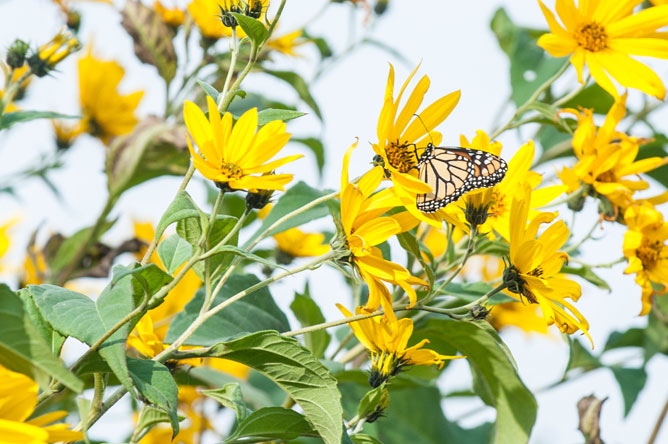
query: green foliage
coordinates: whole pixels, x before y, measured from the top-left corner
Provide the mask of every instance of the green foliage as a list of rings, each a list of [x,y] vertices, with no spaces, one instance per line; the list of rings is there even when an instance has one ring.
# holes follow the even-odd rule
[[[23,302],[25,311],[32,325],[35,326],[46,343],[50,345],[51,351],[54,355],[59,356],[64,342],[66,338],[52,328],[50,324],[42,317],[32,297],[31,290],[27,288],[25,288],[18,291],[19,296]],[[32,291],[45,291],[40,287],[33,287]]]
[[[158,254],[163,264],[171,275],[186,261],[192,257],[193,251],[193,246],[185,240],[175,234],[160,242],[157,249]]]
[[[308,84],[299,74],[289,71],[283,71],[269,70],[265,69],[264,72],[285,82],[293,88],[303,102],[306,103],[320,120],[322,120],[322,115],[317,103],[311,94]]]
[[[343,432],[342,425],[343,421],[340,401],[341,395],[337,388],[336,380],[331,376],[326,368],[306,349],[293,339],[281,336],[277,332],[265,331],[256,333],[215,346],[213,355],[245,364],[259,371],[272,380],[292,397],[301,408],[308,420],[326,444],[340,443]]]
[[[441,293],[447,295],[454,296],[465,303],[470,303],[479,299],[494,289],[491,285],[484,282],[464,283],[450,282],[444,288]],[[488,305],[493,305],[510,302],[517,302],[517,300],[503,293],[498,293],[491,297],[487,302]]]
[[[588,86],[582,90],[576,95],[561,106],[561,108],[569,108],[578,109],[578,107],[593,109],[594,113],[601,114],[607,114],[614,102],[614,98],[596,83],[595,83]]]
[[[270,122],[278,120],[283,121],[287,121],[291,120],[296,119],[305,115],[304,113],[297,111],[286,109],[275,109],[269,108],[261,110],[258,114],[258,126],[263,126]]]
[[[276,440],[288,440],[296,438],[300,436],[318,436],[311,425],[304,416],[292,410],[280,407],[266,407],[253,412],[238,425],[224,443],[243,443]]]
[[[265,41],[268,36],[268,32],[265,26],[259,21],[251,17],[249,17],[239,13],[231,13],[234,17],[239,25],[244,31],[255,47],[260,47]]]
[[[198,79],[196,79],[197,84],[198,84],[207,95],[213,99],[215,103],[217,103],[219,99],[220,92],[218,92],[214,86],[202,80]]]
[[[585,266],[579,267],[579,268],[567,266],[563,266],[561,272],[566,273],[582,277],[584,279],[590,283],[601,289],[606,290],[610,293],[611,289],[607,282],[600,277],[593,271],[591,267]]]
[[[288,320],[275,303],[268,288],[266,287],[252,293],[217,313],[208,320],[186,341],[186,345],[211,346],[236,336],[270,329],[280,331],[287,331],[290,327]],[[189,327],[199,314],[204,298],[204,289],[199,289],[194,297],[174,319],[171,323],[165,339],[168,343],[174,341]],[[214,298],[214,306],[221,303],[240,292],[258,283],[258,279],[252,275],[232,275]]]
[[[645,145],[641,146],[637,158],[639,160],[651,157],[664,157],[668,156],[668,138],[665,134],[657,133],[655,132],[652,136],[652,141]],[[646,173],[648,175],[665,187],[668,187],[668,165],[665,164],[657,168]]]
[[[219,389],[203,390],[202,393],[208,397],[213,399],[220,403],[223,406],[234,410],[236,415],[236,421],[240,423],[248,416],[249,411],[243,398],[240,386],[238,383],[228,383]]]
[[[632,368],[614,367],[609,367],[618,383],[622,393],[624,402],[624,417],[626,417],[637,399],[640,392],[645,386],[647,379],[647,374],[644,368]]]
[[[468,322],[440,319],[431,319],[424,330],[429,333],[430,337],[439,337],[449,343],[466,356],[473,372],[477,375],[479,388],[484,388],[483,394],[488,397],[489,401],[497,410],[497,416],[493,443],[518,443],[527,442],[536,417],[537,406],[535,398],[520,379],[514,364],[510,358],[506,347],[500,344],[500,339],[483,327],[484,322]],[[394,398],[392,404],[397,403]]]
[[[180,191],[176,196],[162,216],[156,228],[155,239],[160,239],[165,229],[171,224],[187,218],[193,218],[204,217],[204,215],[186,191]]]
[[[315,155],[317,168],[320,176],[322,176],[322,173],[325,161],[325,149],[324,145],[320,139],[313,137],[304,138],[292,137],[291,140],[293,142],[297,142],[302,144],[309,148],[313,153]]]
[[[0,116],[0,130],[7,129],[18,123],[26,122],[38,119],[81,119],[81,116],[77,116],[67,115],[59,113],[47,111],[24,111],[20,110],[18,111],[9,112]]]
[[[4,284],[0,284],[0,298],[2,302],[0,306],[0,364],[11,370],[25,374],[38,382],[44,389],[48,384],[48,377],[54,378],[73,391],[80,393],[83,389],[83,382],[68,370],[60,359],[52,353],[51,348],[45,341],[38,330],[33,324],[30,316],[26,311],[22,300]]]
[[[52,257],[46,259],[53,275],[57,275],[70,264],[75,257],[80,248],[82,248],[84,243],[90,238],[93,227],[87,227],[78,231],[71,236],[65,239],[58,247],[55,253]],[[114,225],[115,220],[105,222],[99,232],[99,237]]]
[[[168,368],[156,361],[131,358],[127,357],[127,364],[129,371],[131,377],[140,394],[142,400],[162,410],[168,414],[173,431],[173,437],[179,432],[179,421],[177,413],[178,397],[178,388]]]
[[[295,316],[299,321],[302,327],[320,324],[326,322],[319,307],[311,297],[309,287],[307,283],[303,293],[295,293],[295,298],[290,306]],[[330,342],[331,338],[328,332],[324,329],[304,334],[304,342],[306,347],[318,358],[322,358]]]

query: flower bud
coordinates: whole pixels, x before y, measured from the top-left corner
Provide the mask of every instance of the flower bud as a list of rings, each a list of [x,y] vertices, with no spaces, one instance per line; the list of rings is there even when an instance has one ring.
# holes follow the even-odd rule
[[[261,210],[264,207],[271,202],[271,198],[274,190],[260,190],[257,192],[248,192],[246,196],[246,206],[248,210],[253,209]]]
[[[19,39],[16,39],[12,44],[8,50],[7,54],[6,59],[7,64],[12,68],[16,69],[22,67],[24,63],[26,58],[26,54],[29,48],[29,44],[26,42]]]
[[[80,49],[81,46],[77,38],[72,35],[70,31],[62,29],[57,35],[50,41],[40,47],[37,53],[31,55],[28,59],[28,63],[31,69],[32,73],[38,77],[42,77],[48,74],[59,62],[72,53]]]

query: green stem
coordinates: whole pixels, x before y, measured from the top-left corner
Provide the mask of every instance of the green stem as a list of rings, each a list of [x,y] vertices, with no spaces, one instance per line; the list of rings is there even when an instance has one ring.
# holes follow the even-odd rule
[[[103,402],[99,410],[91,413],[89,416],[87,423],[88,428],[90,428],[107,411],[127,393],[127,389],[121,387],[109,397],[106,402]],[[82,424],[81,422],[72,430],[79,431],[82,429]]]
[[[233,303],[254,292],[269,285],[270,284],[284,278],[308,269],[313,269],[328,261],[337,258],[341,253],[336,251],[331,251],[319,257],[308,263],[296,268],[284,272],[271,277],[252,286],[238,293],[214,307],[204,313],[200,314],[196,320],[166,349],[153,359],[162,362],[166,361],[172,352],[176,350],[205,322],[214,315]]]
[[[654,426],[647,444],[654,444],[658,435],[662,425],[668,413],[668,398],[660,413]]]
[[[191,179],[196,169],[193,163],[191,163],[183,179],[181,184],[178,189],[176,195],[177,195],[182,191],[184,191],[187,185]],[[159,241],[159,240],[155,235],[154,238],[148,247],[146,252],[143,257],[141,261],[142,266],[146,265],[149,261]]]
[[[553,105],[554,107],[558,107],[566,103],[575,97],[583,91],[587,87],[589,80],[590,76],[588,76],[584,83],[583,83],[577,88],[573,90],[554,102]]]
[[[129,442],[131,444],[135,444],[139,441],[142,430],[137,426],[139,426],[139,422],[138,421],[134,429]],[[138,418],[141,418],[144,413],[146,409],[146,404],[142,405],[142,406],[138,415]]]
[[[274,19],[270,24],[268,30],[267,36],[264,42],[262,42],[262,46],[264,46],[264,43],[270,39],[275,29],[279,19],[282,14],[284,8],[286,4],[286,0],[281,0],[281,2],[275,15]],[[261,47],[258,49],[262,49]]]
[[[515,120],[525,113],[533,103],[535,103],[541,95],[564,73],[570,64],[570,61],[566,61],[558,71],[541,85],[538,88],[529,98],[524,104],[517,108],[517,109],[509,121],[500,128],[494,131],[490,137],[490,140],[495,140],[501,134],[507,130],[512,128]]]
[[[105,204],[97,219],[84,240],[72,258],[64,268],[58,275],[53,282],[56,286],[63,286],[68,280],[82,260],[86,253],[90,248],[98,239],[100,235],[100,232],[108,216],[117,200],[117,197],[109,195]]]
[[[582,261],[575,259],[569,259],[573,262],[580,264],[589,268],[610,268],[615,265],[624,262],[626,259],[626,257],[621,257],[616,260],[611,262],[598,264],[588,264]]]
[[[32,73],[29,68],[16,82],[11,83],[11,73],[7,78],[7,86],[5,90],[5,93],[2,99],[0,99],[0,115],[3,115],[6,108],[13,100],[20,86],[23,82],[29,78]]]
[[[571,253],[571,252],[576,250],[585,242],[590,239],[592,235],[596,229],[600,224],[600,220],[596,220],[588,232],[581,240],[574,244],[565,248],[563,251],[566,253]]]
[[[230,46],[231,58],[230,63],[224,84],[222,92],[219,96],[217,105],[220,111],[223,111],[223,107],[222,109],[224,99],[228,94],[230,85],[236,65],[237,60],[239,52],[238,41],[236,33],[236,28],[232,26],[232,35],[230,39]]]

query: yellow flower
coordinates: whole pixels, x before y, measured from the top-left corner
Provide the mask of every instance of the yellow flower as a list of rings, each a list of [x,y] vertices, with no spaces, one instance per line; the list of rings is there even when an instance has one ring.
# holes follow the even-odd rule
[[[309,41],[305,39],[300,39],[303,34],[303,30],[299,29],[279,37],[268,40],[265,47],[277,51],[286,55],[295,57],[299,55],[293,50]]]
[[[323,244],[325,238],[322,233],[305,233],[297,228],[292,228],[283,232],[273,236],[276,241],[280,250],[293,257],[311,257],[320,256],[328,252],[330,248],[327,244]]]
[[[268,173],[285,164],[304,156],[294,155],[266,163],[284,147],[291,135],[285,132],[286,124],[279,120],[269,122],[257,131],[258,115],[256,108],[250,109],[241,116],[234,125],[231,113],[225,113],[221,120],[215,101],[207,96],[209,121],[197,105],[189,101],[185,101],[184,116],[186,127],[203,156],[195,152],[189,138],[188,144],[195,166],[205,177],[218,183],[225,184],[232,189],[243,189],[253,192],[261,189],[284,190],[283,186],[292,180],[293,174],[274,174],[258,176],[252,174]]]
[[[67,430],[69,424],[50,424],[67,416],[67,411],[53,411],[27,421],[33,413],[37,405],[38,384],[25,375],[10,370],[0,365],[0,404],[0,442],[10,444],[22,444],[26,443],[35,444],[51,443],[63,441],[73,441],[85,438],[82,432]]]
[[[27,254],[24,263],[24,272],[21,281],[21,286],[24,287],[28,285],[41,285],[43,282],[48,269],[43,252],[38,250],[35,246],[29,246],[29,254]]]
[[[422,347],[430,342],[426,338],[409,348],[408,343],[413,331],[413,321],[409,318],[403,318],[394,322],[390,321],[384,317],[377,316],[349,323],[356,337],[370,351],[372,367],[369,378],[370,386],[377,387],[390,378],[395,376],[407,366],[418,365],[438,365],[441,369],[445,360],[463,358],[466,356],[452,356],[442,355],[433,350]],[[346,308],[337,303],[337,306],[346,317],[353,316]],[[367,312],[361,307],[357,307],[356,314],[364,314]]]
[[[80,49],[81,45],[78,39],[64,26],[54,38],[39,48],[37,58],[32,57],[28,59],[28,63],[34,74],[40,77],[46,74],[50,71],[54,69],[57,64],[72,53]],[[42,64],[37,63],[37,59],[41,60]]]
[[[402,266],[383,259],[382,254],[376,246],[384,242],[392,236],[413,229],[419,221],[405,211],[389,216],[381,216],[395,205],[395,198],[391,189],[384,190],[371,196],[378,186],[382,178],[370,172],[361,178],[357,186],[348,181],[348,167],[351,154],[358,143],[354,143],[346,152],[343,162],[341,186],[341,210],[342,234],[345,245],[351,252],[350,259],[370,289],[365,311],[374,311],[382,305],[388,318],[392,320],[397,320],[392,308],[392,297],[383,282],[399,285],[409,297],[411,306],[417,301],[417,294],[411,285],[429,285],[424,281],[411,275],[409,271]]]
[[[77,137],[83,133],[85,129],[81,122],[70,125],[63,121],[51,120],[52,127],[54,131],[55,139],[57,148],[61,150],[68,149],[73,144]]]
[[[134,113],[143,95],[143,91],[139,91],[126,95],[119,94],[118,87],[124,75],[124,69],[117,63],[113,61],[104,61],[93,57],[91,48],[86,56],[80,59],[78,64],[80,97],[82,112],[84,119],[82,124],[87,132],[99,138],[106,144],[111,137],[126,134],[132,131],[138,120]]]
[[[8,250],[10,245],[10,238],[7,232],[17,221],[14,219],[7,222],[0,226],[0,259],[4,256]],[[0,270],[2,269],[0,266]]]
[[[407,210],[417,218],[439,228],[444,217],[443,210],[432,213],[423,213],[418,210],[416,204],[416,195],[433,191],[430,186],[418,179],[417,163],[419,158],[418,151],[425,148],[428,143],[440,144],[442,137],[440,133],[432,130],[446,119],[459,101],[460,92],[456,91],[441,98],[426,108],[414,118],[431,82],[426,75],[422,77],[410,95],[403,108],[399,112],[400,103],[405,89],[419,67],[419,64],[404,83],[395,101],[394,98],[394,69],[390,63],[390,67],[383,106],[378,120],[377,131],[378,142],[372,145],[376,155],[375,161],[380,164],[374,168],[376,175],[382,175],[385,168],[393,183],[395,193]]]
[[[635,1],[589,0],[579,0],[577,8],[573,0],[556,0],[556,10],[562,23],[558,23],[553,13],[539,0],[539,4],[548,23],[551,33],[541,36],[537,43],[554,57],[571,56],[570,61],[577,71],[579,80],[583,84],[582,71],[586,62],[593,79],[614,97],[618,97],[617,89],[609,77],[613,78],[622,86],[637,89],[663,100],[665,94],[665,87],[659,77],[652,69],[629,56],[650,56],[664,59],[668,58],[667,42],[659,37],[656,33],[658,29],[668,25],[668,5],[647,8],[634,14],[632,9],[641,2]]]
[[[167,8],[158,0],[154,0],[154,9],[156,13],[160,16],[165,23],[173,27],[177,27],[183,24],[185,20],[185,15],[184,11],[178,8]]]
[[[530,212],[530,218],[538,213],[535,209],[545,206],[563,193],[567,189],[564,185],[549,186],[536,189],[541,183],[542,179],[541,175],[530,170],[536,151],[532,140],[520,147],[508,164],[508,170],[503,181],[493,187],[481,190],[475,190],[464,195],[458,204],[463,210],[467,205],[478,208],[487,207],[487,221],[478,227],[479,232],[486,233],[492,238],[494,231],[505,239],[509,240],[509,227],[511,219],[511,204],[515,196],[522,194],[523,184],[528,184],[534,189]],[[476,149],[492,153],[498,156],[503,148],[499,142],[490,142],[489,138],[485,132],[479,130],[471,143],[464,136],[460,136],[460,143],[462,147]]]
[[[160,337],[156,333],[153,327],[153,321],[150,314],[146,313],[137,323],[133,332],[128,336],[127,345],[133,348],[146,357],[152,358],[159,354],[167,348]],[[201,359],[197,361],[201,363]]]
[[[237,7],[239,3],[242,7],[240,13],[245,13],[245,6],[249,6],[249,10],[260,7],[261,11],[265,11],[268,4],[268,0],[249,0],[241,2],[234,0],[194,0],[187,6],[190,13],[203,36],[210,39],[217,39],[223,37],[230,37],[232,34],[231,28],[224,26],[221,17],[221,8],[226,11],[230,11],[233,6]],[[246,36],[245,32],[237,25],[236,34],[240,39]]]
[[[27,88],[32,80],[32,76],[28,76],[19,86],[19,87],[11,102],[5,105],[4,113],[12,112],[20,110],[14,103],[24,97]],[[29,69],[28,63],[24,65],[11,71],[11,75],[10,82],[14,83],[18,81]],[[6,91],[0,90],[0,99],[3,99]]]
[[[664,222],[663,215],[653,208],[651,204],[645,203],[631,206],[627,209],[624,216],[628,229],[624,236],[623,249],[624,255],[628,260],[629,265],[625,271],[626,274],[636,273],[636,282],[642,287],[642,308],[640,315],[648,314],[651,308],[652,297],[655,292],[652,287],[652,282],[662,285],[664,289],[668,281],[668,246],[665,242],[668,238],[668,223]]]
[[[520,195],[514,196],[511,211],[510,240],[510,266],[504,270],[503,279],[509,291],[518,295],[520,301],[539,305],[548,325],[556,324],[560,331],[571,334],[580,329],[594,344],[588,332],[588,322],[566,298],[577,301],[581,294],[581,288],[577,283],[558,275],[564,262],[568,260],[568,255],[557,250],[568,240],[569,230],[562,220],[551,225],[536,239],[537,232],[541,224],[550,222],[556,217],[556,213],[540,213],[527,224],[531,200],[531,187],[525,184]]]
[[[510,326],[518,327],[526,333],[534,332],[542,334],[548,334],[547,323],[538,315],[536,306],[532,304],[525,304],[518,302],[506,302],[508,303],[497,304],[492,307],[488,318],[490,323],[496,330],[500,330]]]
[[[593,110],[585,109],[578,111],[574,109],[567,109],[559,111],[575,114],[578,119],[578,126],[574,134],[572,145],[578,161],[572,169],[565,167],[558,174],[563,183],[568,186],[571,193],[584,184],[597,193],[605,196],[612,202],[625,208],[630,202],[634,191],[647,189],[650,185],[642,180],[632,180],[626,176],[633,176],[650,171],[668,162],[668,157],[663,158],[655,157],[635,161],[640,146],[645,140],[629,136],[615,129],[626,113],[626,94],[623,94],[610,109],[602,126],[598,129],[593,121]]]

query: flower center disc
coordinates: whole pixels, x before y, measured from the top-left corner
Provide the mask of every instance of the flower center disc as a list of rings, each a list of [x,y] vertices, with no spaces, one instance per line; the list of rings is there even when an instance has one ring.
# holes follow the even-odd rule
[[[242,177],[243,176],[243,172],[242,168],[233,163],[227,163],[223,165],[221,169],[223,173],[224,174],[233,179],[238,179]]]
[[[607,34],[602,26],[594,22],[587,24],[580,27],[575,33],[575,38],[579,46],[589,51],[595,52],[603,50],[607,47]]]
[[[661,251],[663,246],[662,246],[661,242],[657,241],[652,242],[647,239],[643,239],[641,246],[636,250],[636,254],[643,264],[643,268],[648,269],[655,265],[658,260],[659,260]]]
[[[413,145],[397,145],[398,142],[389,144],[385,149],[388,162],[395,169],[402,173],[406,173],[417,165],[416,155],[414,150],[409,150],[408,147],[413,147]]]

